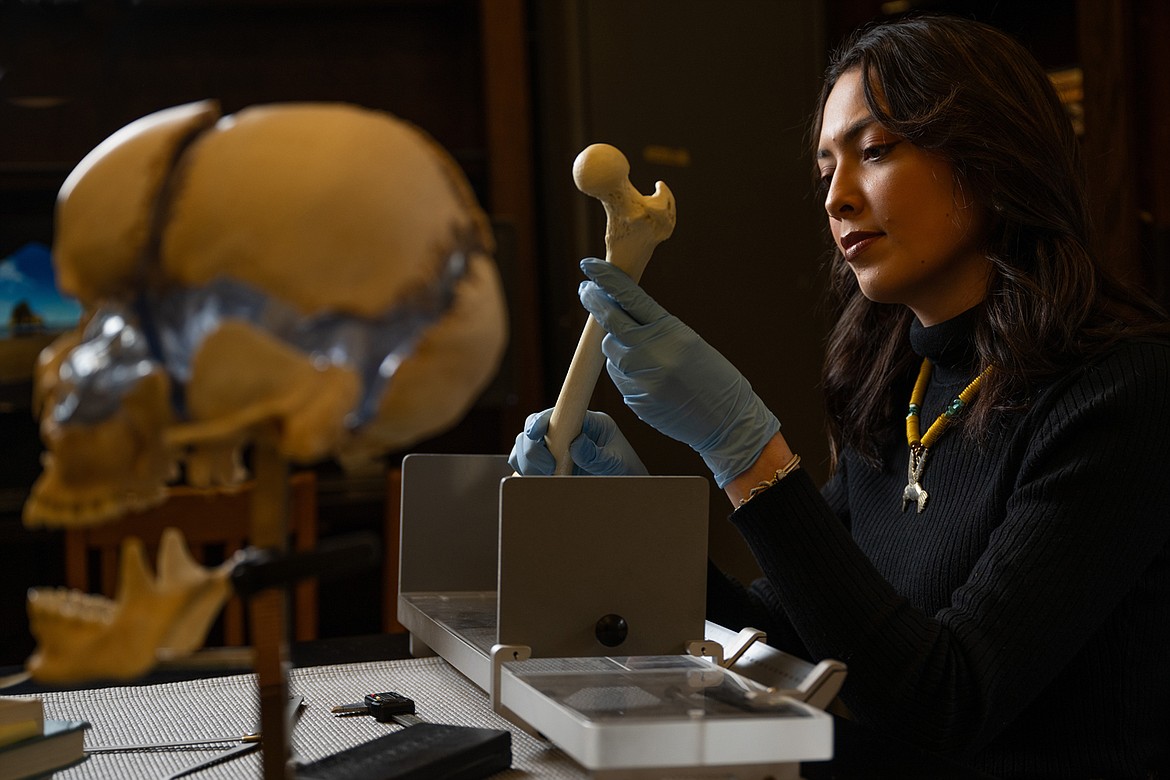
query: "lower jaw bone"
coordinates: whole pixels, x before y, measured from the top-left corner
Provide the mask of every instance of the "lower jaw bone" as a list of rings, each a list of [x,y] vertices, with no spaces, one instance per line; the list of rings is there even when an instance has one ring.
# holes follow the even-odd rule
[[[149,671],[160,658],[184,657],[200,647],[212,622],[231,593],[229,577],[234,560],[213,569],[203,568],[192,559],[180,532],[170,527],[164,531],[160,542],[157,579],[149,573],[141,540],[131,537],[123,541],[117,598],[113,600],[68,589],[31,589],[28,596],[30,627],[38,646],[27,662],[27,671],[39,682],[54,684],[68,684],[100,679],[123,680],[139,677]]]

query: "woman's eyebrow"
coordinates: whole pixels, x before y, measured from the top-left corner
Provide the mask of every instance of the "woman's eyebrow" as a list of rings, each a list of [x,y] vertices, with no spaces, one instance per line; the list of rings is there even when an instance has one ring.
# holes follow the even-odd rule
[[[850,143],[867,128],[877,121],[871,116],[866,116],[855,121],[847,127],[845,131],[841,135],[839,145],[844,146]],[[828,158],[832,156],[828,149],[822,148],[817,152],[816,156],[818,160]]]

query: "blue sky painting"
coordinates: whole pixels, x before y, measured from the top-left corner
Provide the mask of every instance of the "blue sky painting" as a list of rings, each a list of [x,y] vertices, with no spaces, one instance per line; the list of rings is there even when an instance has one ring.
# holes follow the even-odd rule
[[[26,244],[8,256],[0,260],[0,336],[6,337],[10,335],[10,320],[13,307],[24,301],[41,320],[45,330],[63,330],[76,326],[82,309],[76,300],[61,295],[56,288],[49,246],[34,242]]]

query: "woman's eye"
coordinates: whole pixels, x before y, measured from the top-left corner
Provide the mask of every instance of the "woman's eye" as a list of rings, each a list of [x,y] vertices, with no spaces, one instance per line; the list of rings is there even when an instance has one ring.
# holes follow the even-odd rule
[[[820,174],[817,183],[817,188],[819,192],[823,193],[828,191],[833,177],[833,170],[825,171]]]
[[[894,141],[893,143],[877,144],[865,147],[862,152],[862,158],[866,160],[876,160],[884,158],[898,144]]]

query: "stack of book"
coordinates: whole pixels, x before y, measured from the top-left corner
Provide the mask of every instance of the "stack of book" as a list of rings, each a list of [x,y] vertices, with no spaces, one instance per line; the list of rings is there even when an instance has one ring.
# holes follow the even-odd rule
[[[89,725],[83,721],[44,719],[43,702],[39,698],[0,697],[0,780],[19,780],[46,775],[85,759],[83,731]]]

